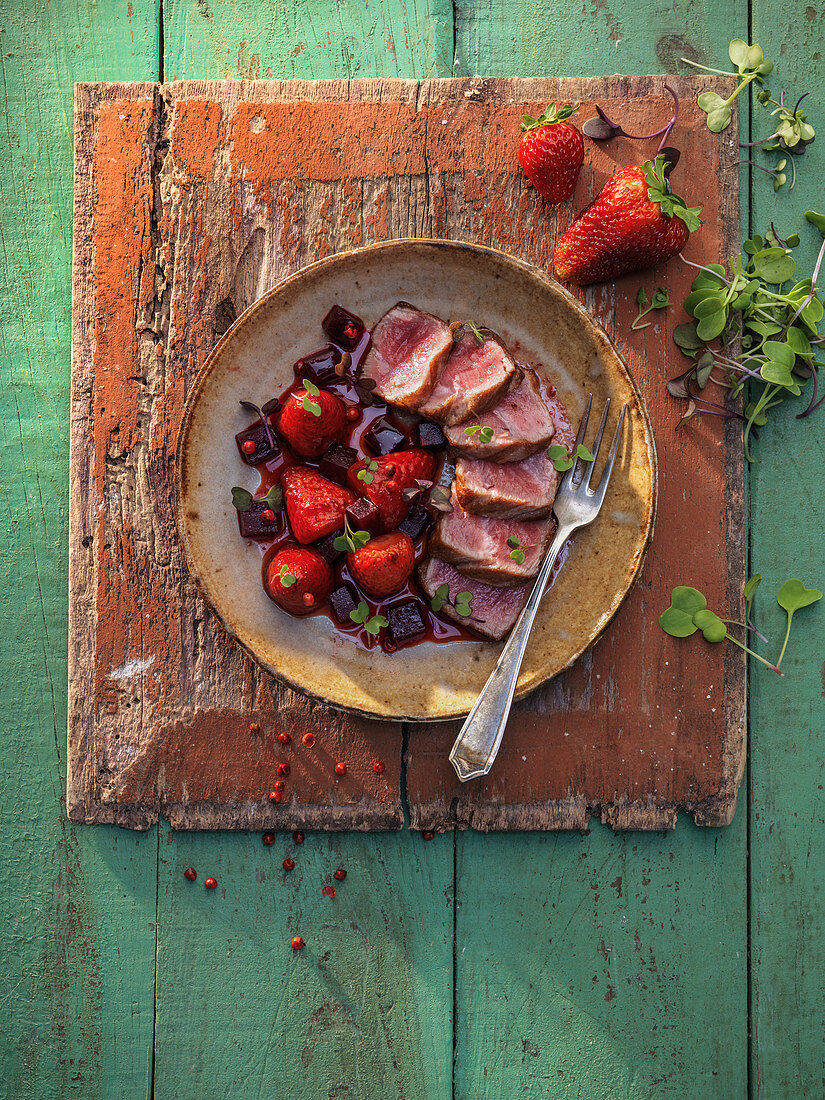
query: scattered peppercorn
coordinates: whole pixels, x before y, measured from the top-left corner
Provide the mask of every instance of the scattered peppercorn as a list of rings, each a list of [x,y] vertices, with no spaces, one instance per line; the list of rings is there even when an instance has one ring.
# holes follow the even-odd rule
[[[347,873],[345,869],[339,867],[333,874],[334,878],[339,881],[343,881],[346,877]]]
[[[322,889],[322,895],[332,898],[334,897],[336,892],[334,887],[330,885],[325,885]]]
[[[287,744],[291,743],[291,736],[287,731],[283,731],[278,734],[278,739],[279,743],[283,744]]]
[[[295,831],[292,835],[293,841],[298,844],[302,844],[304,841],[304,836],[303,832]]]
[[[285,780],[276,780],[274,783],[274,789],[277,791],[282,791],[285,786]]]
[[[208,889],[213,889],[217,887],[217,880],[212,877],[208,877],[204,882],[204,887]]]
[[[428,841],[433,839],[435,835],[434,831],[429,830],[425,830],[421,833],[423,841]]]
[[[286,777],[290,774],[291,766],[287,763],[280,763],[277,767],[277,772],[278,776]]]
[[[335,764],[334,770],[337,775],[342,776],[347,775],[347,768],[345,763],[340,762]]]
[[[283,860],[283,866],[286,871],[290,871],[294,869],[295,865],[295,862],[292,858],[288,857]]]
[[[314,734],[310,732],[307,733],[302,736],[302,744],[306,747],[314,747],[316,739]]]
[[[382,774],[385,770],[385,766],[384,762],[380,761],[375,761],[373,765],[373,771],[377,774]]]
[[[277,803],[281,801],[282,797],[282,793],[279,789],[274,789],[269,792],[268,798],[270,802]]]
[[[272,832],[266,832],[262,834],[262,843],[266,846],[270,846],[274,845],[275,841],[275,834]]]
[[[188,867],[184,872],[184,877],[190,881],[196,881],[197,874],[194,868]]]
[[[303,939],[300,935],[295,935],[297,936],[293,936],[290,942],[293,949],[297,951],[303,949],[305,945],[305,941]]]
[[[260,732],[260,727],[259,723],[255,722],[251,722],[249,726],[250,732],[255,733]]]
[[[250,455],[254,452],[256,448],[256,444],[254,440],[249,439],[244,441],[242,445],[242,449],[244,453]]]
[[[260,514],[260,519],[263,524],[272,524],[275,520],[275,514],[272,509],[266,508]]]
[[[346,418],[351,421],[354,421],[358,419],[360,415],[359,409],[355,406],[348,406],[346,413]]]

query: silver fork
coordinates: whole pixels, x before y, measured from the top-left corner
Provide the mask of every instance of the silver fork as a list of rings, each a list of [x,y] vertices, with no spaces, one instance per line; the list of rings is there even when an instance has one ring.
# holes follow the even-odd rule
[[[552,569],[561,548],[574,531],[591,523],[597,517],[605,497],[618,450],[627,407],[623,406],[603,473],[597,489],[590,487],[606,424],[610,403],[608,398],[592,449],[593,461],[577,460],[561,480],[554,504],[554,511],[558,524],[557,532],[540,569],[530,596],[512,630],[495,668],[471,710],[452,748],[449,758],[460,780],[464,782],[488,774],[495,760],[509,715],[520,670],[533,624]],[[591,393],[576,438],[576,445],[584,442],[592,403]],[[580,464],[583,468],[580,479],[576,477]]]

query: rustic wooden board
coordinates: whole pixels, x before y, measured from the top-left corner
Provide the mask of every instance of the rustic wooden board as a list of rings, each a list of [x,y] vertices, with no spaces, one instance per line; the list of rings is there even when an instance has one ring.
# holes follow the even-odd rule
[[[668,116],[662,77],[579,80],[530,80],[206,82],[78,88],[72,453],[69,812],[76,820],[109,820],[144,828],[162,811],[176,827],[400,828],[400,728],[329,712],[270,680],[230,642],[203,608],[181,563],[171,508],[172,455],[188,383],[227,324],[279,278],[315,258],[373,240],[410,235],[474,239],[547,265],[558,229],[572,218],[571,203],[554,214],[519,175],[513,153],[521,111],[551,99],[598,100],[644,130]],[[737,609],[744,573],[742,470],[738,433],[711,423],[675,436],[678,411],[662,388],[677,359],[669,335],[677,310],[628,341],[639,281],[652,290],[665,276],[659,271],[587,291],[583,299],[619,342],[647,397],[658,439],[661,477],[657,535],[639,584],[594,652],[516,709],[498,767],[488,781],[459,788],[445,757],[456,726],[409,728],[407,789],[414,828],[583,828],[594,809],[616,828],[664,828],[684,806],[704,825],[730,821],[744,758],[744,665],[736,650],[668,640],[654,624],[673,583],[695,583],[716,603]],[[692,98],[696,81],[678,78],[684,101],[675,140],[683,150],[682,186],[706,198],[701,255],[732,251],[738,214],[733,137],[722,134],[711,157]],[[575,208],[636,152],[622,140],[598,149],[590,143]],[[292,763],[288,802],[273,807],[264,799],[278,759]],[[674,261],[665,275],[674,299],[685,292],[691,271]],[[707,697],[682,691],[699,659],[707,676]],[[318,735],[311,754],[296,744],[309,727]],[[288,751],[273,739],[282,727],[294,734]],[[348,777],[337,781],[331,765],[344,755]],[[371,772],[376,756],[388,765],[381,778]],[[723,546],[730,566],[726,578],[717,561]],[[700,487],[691,472],[698,457],[704,468]]]

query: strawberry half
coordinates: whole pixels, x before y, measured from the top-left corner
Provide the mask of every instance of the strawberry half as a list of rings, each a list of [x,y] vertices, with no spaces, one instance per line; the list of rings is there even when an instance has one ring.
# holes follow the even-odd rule
[[[300,547],[285,547],[275,554],[268,564],[266,574],[266,588],[273,601],[285,610],[295,615],[308,614],[323,604],[331,593],[334,581],[332,569],[320,554],[313,549]]]
[[[380,599],[393,595],[405,585],[412,573],[414,565],[414,546],[411,538],[402,531],[394,531],[370,540],[365,546],[348,555],[348,563],[351,575],[360,588],[367,594]]]
[[[621,274],[654,266],[680,251],[688,240],[690,232],[700,227],[700,207],[688,208],[684,200],[672,192],[667,175],[667,160],[660,154],[652,162],[622,168],[609,179],[595,200],[574,222],[558,241],[554,254],[555,274],[559,280],[580,285],[611,279]]]
[[[417,480],[431,481],[435,470],[435,457],[430,452],[420,449],[412,449],[393,453],[370,460],[364,460],[352,466],[347,474],[347,484],[354,490],[373,502],[378,509],[386,530],[393,531],[409,511],[410,502],[403,500],[404,489],[417,488]],[[360,471],[364,475],[359,478]]]
[[[584,160],[584,144],[581,132],[572,124],[565,122],[578,108],[568,104],[556,109],[555,103],[551,103],[537,119],[528,114],[524,114],[521,126],[523,133],[519,147],[518,156],[522,169],[541,195],[553,203],[559,203],[571,198]]]
[[[336,395],[326,390],[321,390],[308,379],[304,379],[305,387],[291,393],[287,397],[280,411],[277,426],[280,434],[295,454],[307,458],[316,458],[323,454],[332,443],[338,441],[343,437],[347,424],[345,405]]]
[[[283,473],[281,483],[283,489],[285,506],[292,533],[299,543],[306,545],[344,528],[344,515],[346,507],[356,499],[355,494],[345,487],[329,481],[314,470],[304,466],[292,466]]]

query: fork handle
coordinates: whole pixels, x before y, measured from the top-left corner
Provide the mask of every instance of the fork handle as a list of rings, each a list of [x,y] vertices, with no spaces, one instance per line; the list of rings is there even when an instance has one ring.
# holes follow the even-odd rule
[[[545,558],[527,602],[510,633],[508,640],[493,671],[468,715],[451,750],[449,758],[461,782],[486,775],[490,770],[497,754],[508,719],[520,670],[535,617],[556,558],[574,528],[567,526],[559,528]]]

